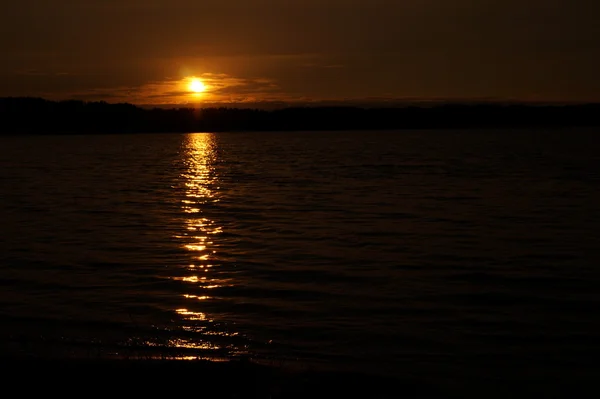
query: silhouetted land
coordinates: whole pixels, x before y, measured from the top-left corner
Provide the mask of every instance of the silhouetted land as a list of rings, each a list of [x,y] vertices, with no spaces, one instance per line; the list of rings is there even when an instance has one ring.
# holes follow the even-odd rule
[[[294,107],[272,110],[232,108],[209,108],[145,109],[129,104],[110,104],[103,102],[62,101],[58,102],[35,98],[0,98],[0,134],[43,133],[130,133],[220,131],[276,131],[347,130],[422,129],[487,128],[584,127],[600,126],[600,104],[554,105],[499,104],[451,104],[381,108],[337,107]]]

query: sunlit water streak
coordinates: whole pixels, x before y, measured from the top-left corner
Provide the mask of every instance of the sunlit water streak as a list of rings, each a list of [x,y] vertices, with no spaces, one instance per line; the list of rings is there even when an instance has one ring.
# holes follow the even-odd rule
[[[599,348],[596,340],[600,251],[600,157],[596,149],[596,131],[366,132],[0,137],[0,316],[3,322],[0,344],[2,351],[26,355],[206,358],[220,359],[243,354],[255,358],[384,373],[416,372],[435,373],[445,368],[483,370],[490,365],[564,373],[582,371],[573,365]]]
[[[218,257],[214,237],[222,233],[223,229],[216,221],[206,217],[203,208],[216,204],[219,200],[215,190],[219,190],[215,167],[217,154],[215,148],[214,135],[208,134],[186,135],[183,162],[187,170],[180,175],[185,189],[181,207],[186,217],[181,233],[174,237],[182,242],[182,247],[190,253],[190,263],[187,267],[187,275],[171,277],[189,284],[189,291],[182,294],[189,304],[184,308],[176,309],[177,314],[184,320],[181,326],[182,330],[201,333],[206,336],[217,335],[225,337],[233,337],[239,334],[235,332],[211,330],[210,324],[214,322],[203,310],[202,301],[215,300],[210,294],[213,289],[227,286],[232,287],[231,279],[221,278],[217,265]],[[207,349],[221,349],[222,347],[210,341],[197,342],[202,339],[196,338],[192,340],[175,339],[168,343],[178,348]],[[230,355],[241,353],[241,349],[229,344],[227,348]]]

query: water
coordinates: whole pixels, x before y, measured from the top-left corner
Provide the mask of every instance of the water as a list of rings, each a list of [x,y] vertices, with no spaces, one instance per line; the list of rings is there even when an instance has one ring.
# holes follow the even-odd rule
[[[595,144],[599,132],[587,130],[531,131],[441,131],[173,134],[167,135],[40,136],[0,138],[0,315],[3,324],[0,346],[5,353],[34,356],[225,358],[244,355],[260,361],[352,370],[387,375],[420,373],[443,376],[449,370],[486,373],[485,367],[510,368],[532,376],[588,372],[597,352],[600,265],[600,155]]]

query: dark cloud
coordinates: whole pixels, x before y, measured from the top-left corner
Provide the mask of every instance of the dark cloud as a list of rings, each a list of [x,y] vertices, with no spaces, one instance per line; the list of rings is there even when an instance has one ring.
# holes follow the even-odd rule
[[[85,99],[96,101],[125,100],[140,104],[151,104],[158,103],[162,104],[211,103],[215,104],[236,102],[283,101],[293,101],[294,98],[285,93],[271,80],[262,78],[252,79],[234,77],[224,74],[217,74],[207,73],[198,76],[181,79],[170,79],[159,81],[153,81],[138,85],[88,89],[78,90],[67,93],[62,93],[62,98]],[[191,79],[201,79],[207,88],[205,92],[197,94],[192,92],[188,89]],[[53,98],[52,93],[47,93],[49,98]]]

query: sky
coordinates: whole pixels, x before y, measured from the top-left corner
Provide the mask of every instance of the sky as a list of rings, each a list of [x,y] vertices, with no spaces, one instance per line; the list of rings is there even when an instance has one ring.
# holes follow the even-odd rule
[[[143,104],[189,104],[261,102],[498,100],[535,101],[600,101],[600,1],[594,0],[196,0],[5,0],[0,9],[0,96],[33,96],[57,100],[72,99]],[[189,84],[194,77],[201,80],[207,88],[203,93],[190,93]]]

